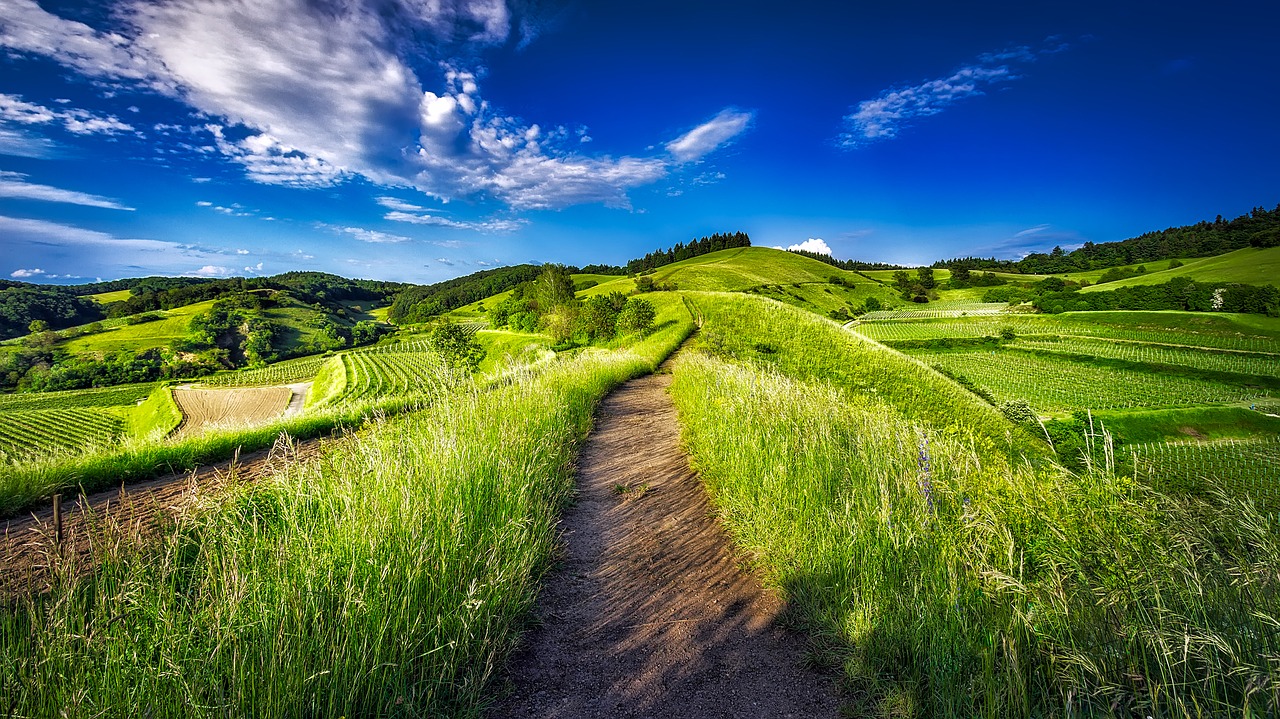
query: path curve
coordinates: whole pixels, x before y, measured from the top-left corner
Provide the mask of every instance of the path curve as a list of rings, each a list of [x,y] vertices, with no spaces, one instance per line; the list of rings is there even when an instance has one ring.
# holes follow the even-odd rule
[[[671,376],[660,373],[628,382],[605,399],[579,460],[577,500],[562,519],[564,562],[551,574],[534,613],[540,623],[509,662],[509,694],[487,716],[573,719],[588,717],[837,717],[838,707],[833,680],[803,667],[804,640],[779,626],[780,602],[740,567],[726,535],[714,518],[701,483],[680,446],[676,411],[666,392]]]

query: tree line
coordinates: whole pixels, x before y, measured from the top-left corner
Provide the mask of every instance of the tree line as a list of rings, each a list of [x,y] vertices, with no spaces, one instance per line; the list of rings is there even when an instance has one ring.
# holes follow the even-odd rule
[[[934,268],[992,270],[1023,274],[1059,274],[1180,258],[1207,257],[1249,247],[1263,248],[1280,246],[1280,203],[1272,211],[1259,207],[1228,222],[1220,214],[1215,220],[1150,232],[1120,241],[1100,243],[1086,242],[1079,248],[1068,252],[1057,246],[1047,253],[1033,253],[1017,261],[970,257],[941,260],[933,264]]]

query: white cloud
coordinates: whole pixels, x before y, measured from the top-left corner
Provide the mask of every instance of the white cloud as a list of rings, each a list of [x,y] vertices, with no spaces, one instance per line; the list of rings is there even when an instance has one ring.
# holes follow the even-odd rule
[[[385,214],[384,219],[412,224],[436,226],[488,233],[514,231],[525,225],[527,221],[520,219],[493,219],[478,221],[461,221],[433,214],[415,214],[399,211],[393,211]]]
[[[427,208],[403,201],[397,198],[386,196],[376,197],[376,202],[387,209],[405,212],[429,212]]]
[[[253,266],[245,266],[244,269],[245,272],[257,272],[262,270],[264,266],[264,262],[260,262]]]
[[[233,271],[231,268],[213,265],[205,265],[187,274],[205,277],[229,276]]]
[[[17,269],[10,273],[11,277],[20,279],[33,277],[46,274],[43,269],[35,268],[30,269]]]
[[[710,120],[696,127],[675,140],[667,144],[666,148],[678,162],[690,162],[698,159],[727,143],[747,129],[753,117],[752,113],[726,108]]]
[[[111,135],[133,131],[133,127],[113,116],[103,116],[81,109],[53,109],[25,101],[19,96],[10,94],[0,93],[0,124],[33,125],[43,125],[58,122],[69,132],[80,135],[95,134]]]
[[[134,208],[125,206],[114,200],[100,196],[38,184],[25,182],[26,175],[14,172],[0,171],[0,198],[24,199],[63,203],[117,210],[133,211]]]
[[[245,249],[237,249],[236,252],[237,255],[246,255],[250,254],[250,251]]]
[[[805,241],[797,244],[790,245],[786,249],[790,251],[805,251],[832,256],[832,250],[822,238],[810,238]]]
[[[0,155],[41,159],[56,156],[58,147],[56,143],[20,128],[6,127],[0,120]]]
[[[357,227],[328,225],[318,222],[319,226],[340,234],[345,234],[363,242],[374,243],[398,243],[411,241],[409,237]]]
[[[480,96],[477,76],[462,69],[441,67],[442,80],[420,77],[400,54],[403,49],[423,47],[423,29],[446,43],[500,43],[512,37],[514,20],[503,0],[390,0],[380,3],[285,0],[252,3],[217,0],[173,0],[163,3],[126,0],[116,13],[116,31],[100,30],[47,12],[32,0],[11,0],[0,12],[0,45],[20,53],[48,56],[90,78],[126,81],[183,101],[210,119],[211,147],[244,167],[247,176],[260,183],[323,188],[357,175],[382,186],[414,188],[443,201],[464,197],[493,197],[516,209],[546,209],[593,202],[627,209],[629,189],[659,180],[670,171],[670,162],[695,160],[732,139],[746,127],[751,115],[729,109],[669,144],[669,157],[582,156],[587,136],[557,127],[550,130],[501,114]],[[126,125],[115,118],[76,117],[67,126],[81,132],[119,132]],[[526,42],[537,30],[522,19],[518,34]]]
[[[1060,52],[1068,46],[1056,40],[1051,46],[1037,51],[1027,47],[1017,47],[998,52],[980,55],[976,62],[961,67],[945,77],[923,82],[919,84],[886,90],[876,98],[860,102],[854,111],[844,118],[845,131],[840,138],[840,145],[851,149],[894,138],[916,118],[936,115],[959,100],[984,94],[983,89],[992,84],[1018,79],[1014,65],[1034,62],[1039,55]]]
[[[107,233],[41,220],[9,217],[0,215],[0,235],[15,238],[36,244],[70,246],[94,246],[109,247],[119,250],[164,251],[184,248],[176,243],[155,240],[118,238]]]

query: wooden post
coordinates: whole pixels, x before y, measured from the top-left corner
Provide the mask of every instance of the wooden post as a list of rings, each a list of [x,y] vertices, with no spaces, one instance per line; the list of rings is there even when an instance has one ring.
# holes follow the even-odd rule
[[[55,494],[53,497],[53,516],[56,545],[61,548],[63,541],[63,528],[61,498],[61,494]]]

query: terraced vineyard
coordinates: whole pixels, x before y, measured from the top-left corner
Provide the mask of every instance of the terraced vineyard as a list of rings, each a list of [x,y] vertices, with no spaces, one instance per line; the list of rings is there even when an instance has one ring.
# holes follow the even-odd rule
[[[279,362],[259,369],[243,370],[221,374],[203,380],[203,384],[212,386],[241,387],[280,385],[309,381],[314,377],[328,358],[320,356],[310,356]]]
[[[1042,413],[1065,413],[1087,409],[1097,410],[1143,407],[1174,407],[1247,401],[1260,395],[1257,391],[1228,384],[1166,374],[1101,367],[1065,358],[1053,358],[1023,352],[983,351],[979,352],[920,352],[913,355],[954,375],[961,376],[991,392],[999,402],[1017,399],[1027,399],[1034,409]]]
[[[1158,443],[1135,445],[1128,448],[1138,474],[1158,482],[1169,482],[1197,487],[1211,485],[1251,497],[1272,509],[1280,509],[1280,436],[1253,440],[1233,440],[1198,443]]]
[[[0,396],[0,412],[27,410],[65,409],[83,407],[102,407],[132,405],[147,397],[156,387],[156,383],[145,383],[93,389],[52,392],[5,394]]]
[[[0,414],[0,458],[7,462],[14,461],[28,455],[61,450],[82,450],[86,447],[106,445],[118,439],[124,433],[124,421],[120,416],[100,408],[88,407],[76,407],[61,409],[11,409],[6,406]]]
[[[912,308],[896,310],[883,310],[866,313],[861,319],[865,321],[908,319],[933,319],[999,315],[1005,313],[1008,308],[1008,303],[956,302],[950,303],[935,303],[924,308]]]
[[[1270,377],[1280,377],[1280,356],[1208,350],[1082,338],[1065,338],[1061,339],[1023,339],[1013,343],[1013,347],[1061,353],[1084,355],[1137,363],[1171,365],[1211,371]]]
[[[344,400],[355,400],[395,394],[399,395],[427,393],[438,389],[442,383],[443,364],[436,354],[426,350],[424,343],[405,343],[411,346],[423,345],[415,350],[383,350],[342,354],[342,360],[346,373],[346,388],[342,395]]]
[[[1000,335],[1003,330],[1011,329],[1018,335],[1045,335],[1064,334],[1058,326],[1052,323],[1052,319],[1044,316],[1016,315],[1006,315],[997,317],[983,317],[971,319],[954,318],[948,321],[927,320],[894,320],[865,322],[852,326],[853,331],[876,341],[887,342],[910,340],[929,340],[949,338],[977,338]]]
[[[1113,312],[1090,312],[1059,315],[1011,315],[943,320],[892,320],[862,323],[853,327],[854,331],[871,339],[887,342],[999,336],[1005,328],[1020,336],[1044,335],[1097,338],[1147,343],[1280,354],[1280,334],[1242,324],[1231,315],[1215,316],[1207,313]]]

